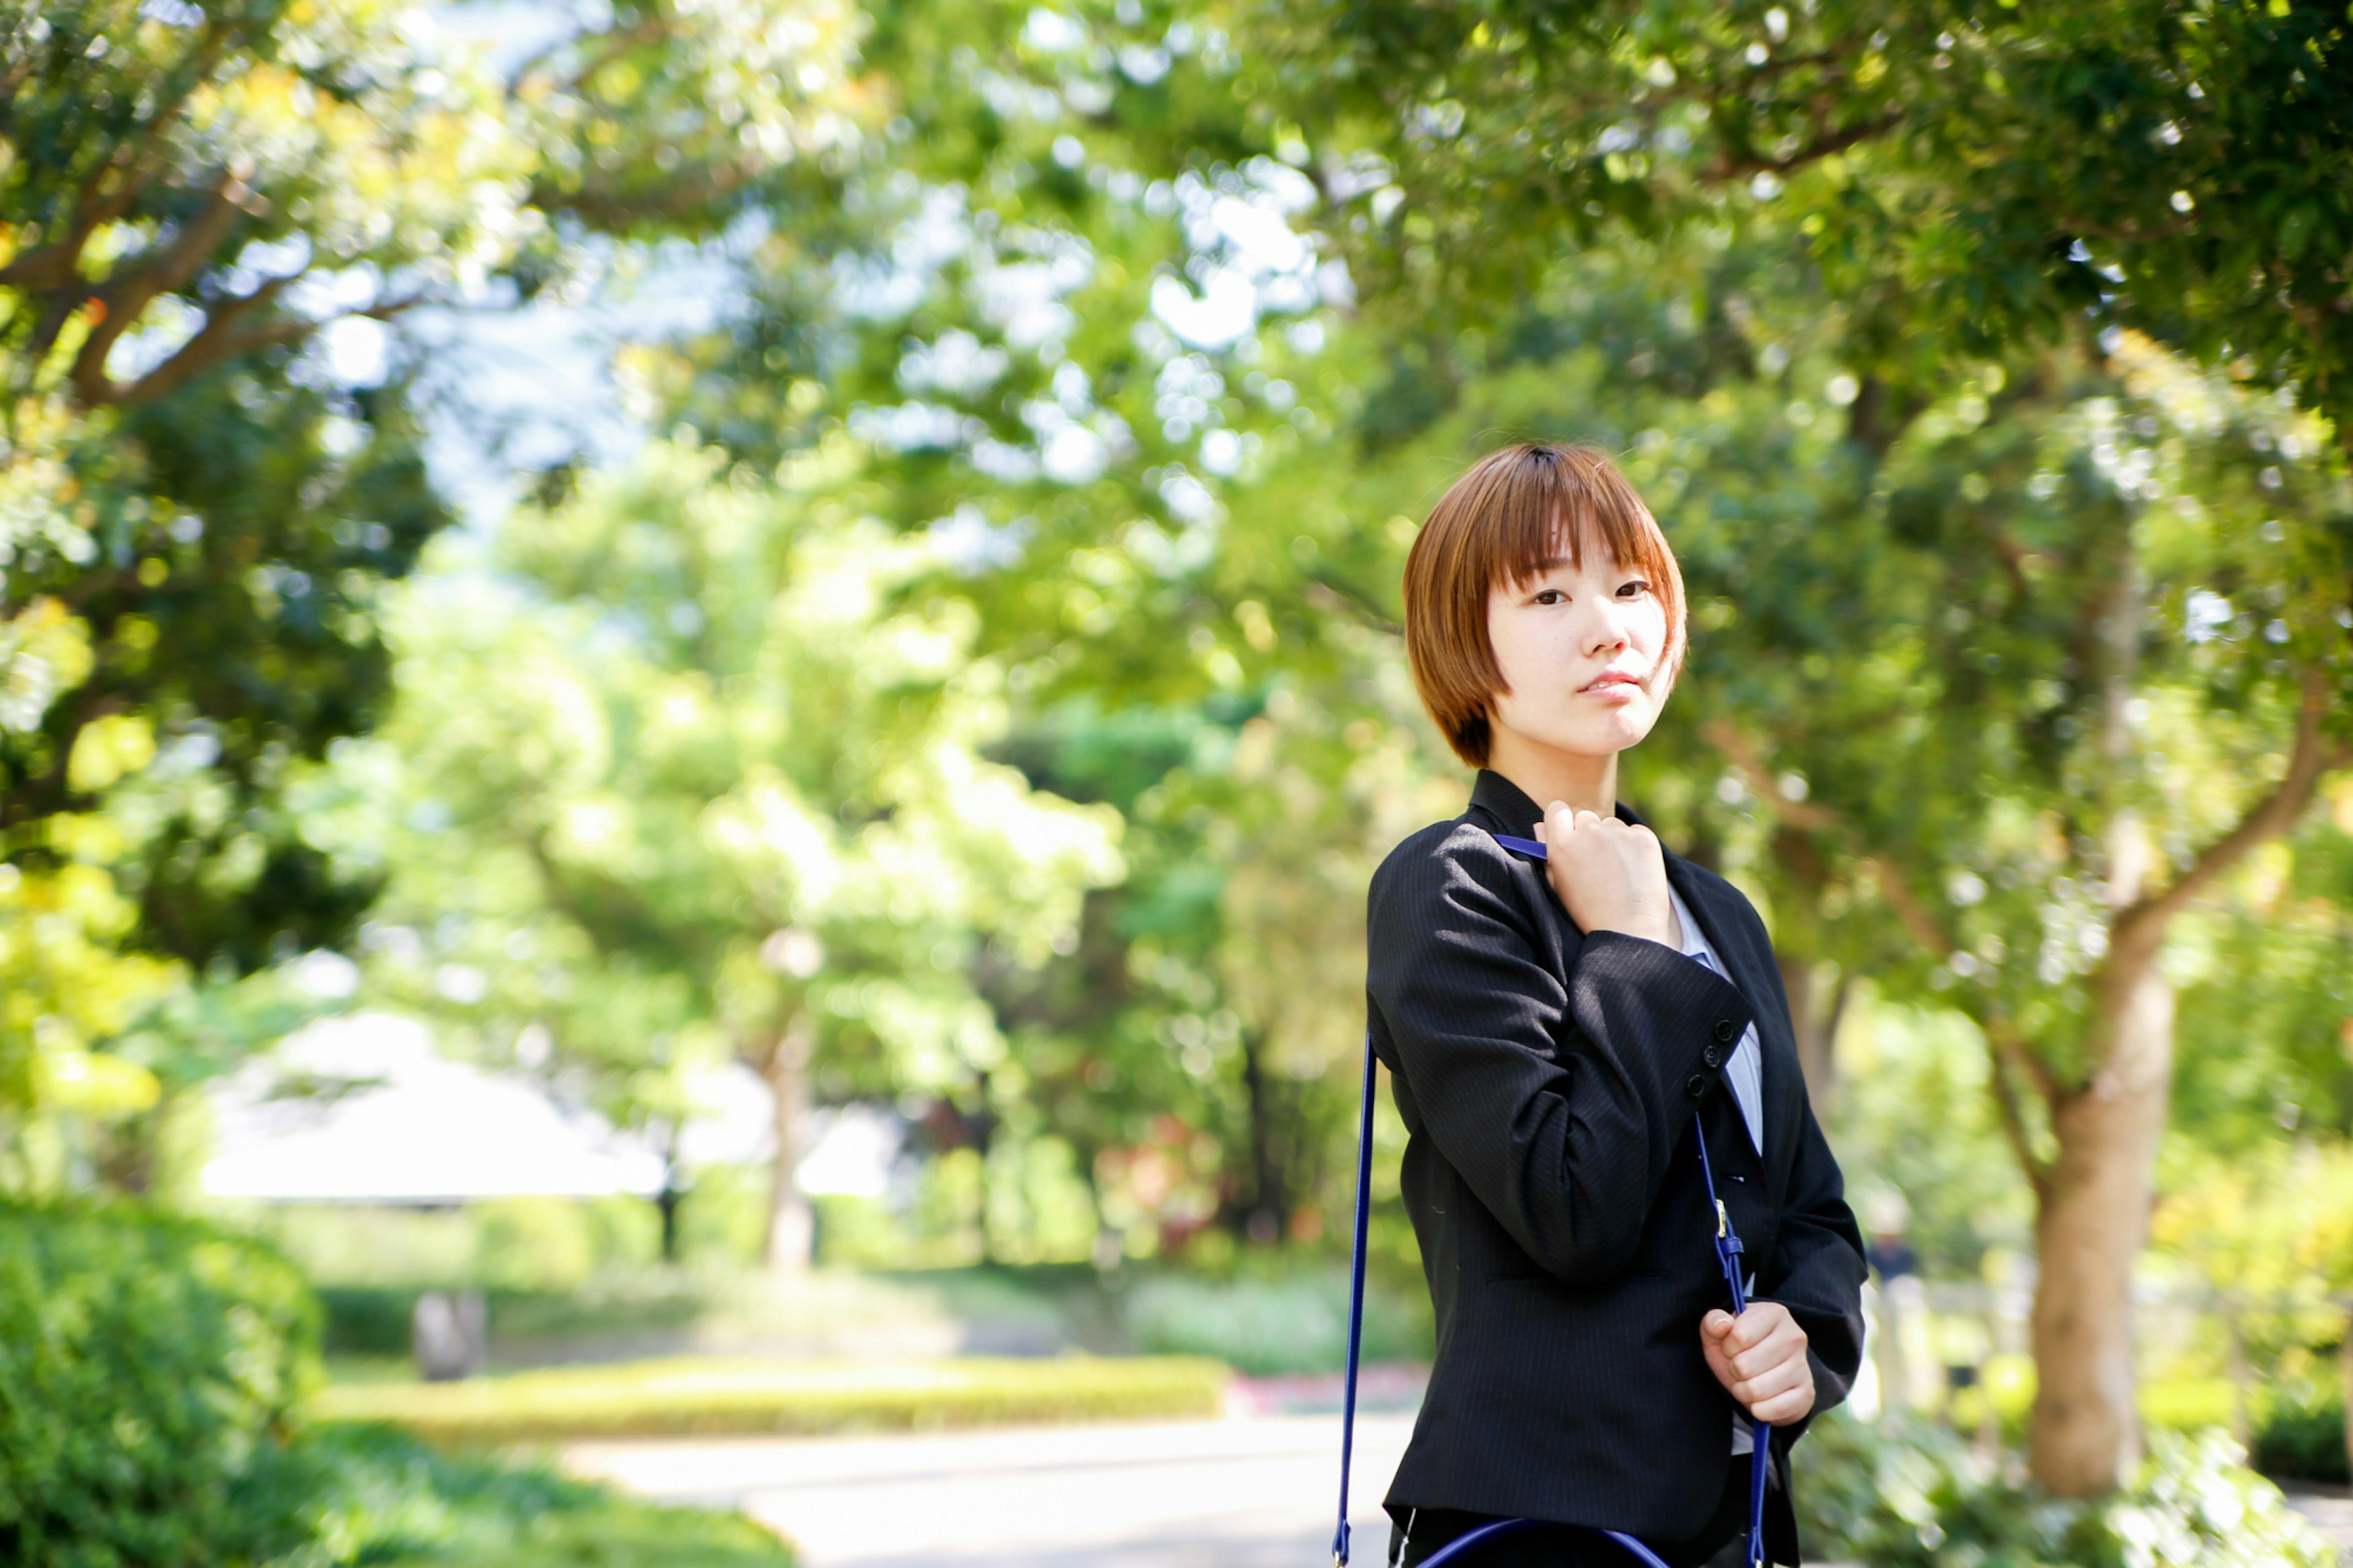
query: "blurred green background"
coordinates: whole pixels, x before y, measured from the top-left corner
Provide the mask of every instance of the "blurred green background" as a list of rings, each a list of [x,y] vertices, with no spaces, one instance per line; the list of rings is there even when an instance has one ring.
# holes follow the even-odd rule
[[[769,1562],[786,1550],[732,1519],[678,1520],[466,1443],[596,1430],[795,1430],[1215,1411],[1229,1367],[1313,1405],[1342,1354],[1366,879],[1391,845],[1467,795],[1405,676],[1397,583],[1419,517],[1468,460],[1510,438],[1590,439],[1618,456],[1679,551],[1692,604],[1688,672],[1624,788],[1672,844],[1746,889],[1769,920],[1811,1089],[1874,1246],[1874,1360],[1853,1416],[1825,1426],[1822,1531],[1862,1562],[2277,1562],[2318,1552],[2242,1461],[2302,1487],[2342,1485],[2353,1231],[2353,47],[2345,13],[2298,0],[1743,4],[1139,0],[617,0],[609,5],[100,2],[0,7],[0,1543],[26,1563],[592,1561]],[[1386,1103],[1377,1123],[1371,1354],[1416,1363],[1430,1334]],[[939,1377],[913,1404],[811,1369],[912,1364]],[[681,1356],[733,1368],[701,1405],[663,1380]]]

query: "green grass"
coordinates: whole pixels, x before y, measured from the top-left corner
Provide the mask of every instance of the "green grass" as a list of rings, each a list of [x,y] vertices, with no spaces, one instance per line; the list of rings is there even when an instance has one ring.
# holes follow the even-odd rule
[[[541,1371],[446,1384],[331,1385],[313,1407],[325,1421],[387,1423],[434,1442],[469,1444],[628,1436],[800,1434],[1149,1418],[1209,1417],[1219,1414],[1230,1372],[1220,1363],[1193,1357],[973,1359],[881,1363],[683,1358]]]
[[[1338,1371],[1346,1364],[1349,1277],[1337,1271],[1302,1272],[1285,1278],[1209,1279],[1166,1273],[1142,1279],[1128,1291],[1123,1304],[1126,1327],[1137,1348],[1145,1352],[1210,1356],[1253,1375]],[[1428,1361],[1432,1353],[1432,1327],[1426,1296],[1405,1297],[1377,1289],[1366,1293],[1362,1353],[1366,1361]]]
[[[337,1426],[319,1430],[311,1447],[330,1474],[318,1542],[293,1560],[301,1563],[367,1564],[371,1568],[793,1568],[794,1553],[763,1529],[737,1515],[641,1503],[598,1486],[561,1477],[543,1467],[437,1452],[411,1436],[380,1427]]]
[[[1978,1385],[1954,1393],[1946,1414],[1951,1425],[1963,1431],[1975,1431],[1984,1416],[1985,1400],[1990,1396],[1999,1429],[2010,1442],[2023,1441],[2038,1384],[2031,1359],[2016,1353],[1991,1356],[1981,1369]],[[2190,1434],[2231,1423],[2234,1404],[2232,1386],[2222,1378],[2145,1379],[2137,1387],[2137,1405],[2142,1421],[2149,1429]]]

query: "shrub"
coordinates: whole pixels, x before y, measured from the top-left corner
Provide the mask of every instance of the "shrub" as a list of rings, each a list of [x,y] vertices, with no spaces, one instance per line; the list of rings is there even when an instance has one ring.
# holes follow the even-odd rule
[[[305,1510],[320,1480],[316,1460],[291,1442],[294,1411],[316,1377],[315,1309],[294,1269],[267,1247],[194,1221],[124,1206],[88,1209],[0,1205],[0,1560],[26,1568],[82,1568],[239,1562],[270,1558],[306,1537]]]
[[[412,1314],[418,1291],[413,1289],[367,1286],[322,1287],[315,1290],[323,1310],[322,1348],[328,1355],[406,1356],[410,1352]]]
[[[2242,1452],[2223,1433],[2154,1435],[2150,1456],[2131,1486],[2111,1499],[2084,1502],[2049,1498],[2028,1483],[2010,1456],[1986,1457],[1943,1427],[1890,1419],[1873,1426],[1835,1415],[1817,1424],[1799,1452],[1796,1497],[1810,1556],[1865,1562],[1876,1568],[1943,1568],[1983,1564],[2023,1568],[2333,1568],[2335,1553],[2284,1500],[2275,1487],[2245,1467]]]
[[[384,1427],[343,1426],[323,1428],[313,1440],[328,1474],[315,1545],[278,1568],[320,1568],[345,1564],[448,1568],[789,1568],[792,1554],[759,1527],[741,1516],[641,1503],[544,1468],[436,1452],[412,1436]]]
[[[2253,1462],[2259,1470],[2274,1478],[2335,1484],[2353,1482],[2353,1466],[2348,1466],[2345,1407],[2340,1394],[2277,1399],[2256,1426],[2253,1442]]]
[[[1047,1360],[970,1358],[923,1363],[830,1363],[688,1358],[543,1371],[448,1384],[364,1384],[331,1387],[316,1406],[325,1418],[392,1424],[437,1441],[482,1443],[584,1436],[822,1432],[963,1426],[1010,1423],[1209,1416],[1219,1413],[1229,1372],[1219,1363],[1195,1358],[1071,1358]]]
[[[297,1415],[317,1384],[317,1309],[295,1270],[269,1247],[195,1221],[121,1205],[83,1209],[0,1205],[0,1561],[15,1568],[383,1568],[392,1564],[463,1568],[790,1568],[790,1552],[741,1517],[645,1505],[539,1468],[437,1455],[411,1437],[378,1428],[298,1428]]]
[[[1127,1329],[1137,1348],[1147,1352],[1212,1356],[1251,1374],[1332,1371],[1345,1366],[1349,1280],[1344,1274],[1323,1274],[1281,1280],[1236,1279],[1221,1282],[1173,1274],[1144,1280],[1130,1290],[1124,1308]],[[1367,1361],[1426,1360],[1431,1352],[1427,1303],[1409,1304],[1395,1296],[1367,1289],[1362,1353]]]

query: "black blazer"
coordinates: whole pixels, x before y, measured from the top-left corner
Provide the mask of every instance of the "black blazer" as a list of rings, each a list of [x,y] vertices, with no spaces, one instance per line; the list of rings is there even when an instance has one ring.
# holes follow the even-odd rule
[[[1758,1297],[1784,1302],[1810,1338],[1819,1413],[1842,1400],[1862,1359],[1864,1253],[1836,1163],[1809,1106],[1778,968],[1760,917],[1729,882],[1669,853],[1667,877],[1698,920],[1735,984],[1666,945],[1617,932],[1580,933],[1553,893],[1541,863],[1503,849],[1493,832],[1531,837],[1542,812],[1501,774],[1481,772],[1466,815],[1416,833],[1389,855],[1372,880],[1367,925],[1370,1032],[1409,1133],[1402,1184],[1436,1310],[1436,1352],[1429,1389],[1385,1506],[1399,1520],[1414,1506],[1620,1529],[1654,1543],[1685,1541],[1704,1528],[1725,1484],[1736,1405],[1705,1366],[1697,1325],[1708,1309],[1727,1305],[1694,1133],[1695,1110]],[[1757,1154],[1721,1068],[1753,1018],[1762,1051],[1764,1155]],[[1772,1493],[1767,1539],[1775,1562],[1799,1562],[1787,1485]],[[1802,1422],[1772,1436],[1781,1478]]]

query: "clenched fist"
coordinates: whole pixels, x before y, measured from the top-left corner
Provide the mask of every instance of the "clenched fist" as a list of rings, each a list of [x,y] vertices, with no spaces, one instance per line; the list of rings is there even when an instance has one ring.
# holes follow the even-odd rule
[[[1807,1353],[1808,1337],[1781,1303],[1772,1301],[1753,1302],[1737,1319],[1721,1309],[1707,1312],[1700,1324],[1703,1348],[1709,1367],[1726,1390],[1757,1420],[1775,1426],[1788,1425],[1805,1417],[1812,1409],[1817,1394]]]
[[[1547,847],[1547,874],[1557,897],[1582,931],[1611,931],[1679,946],[1660,841],[1649,828],[1569,807],[1555,800],[1536,833]]]

